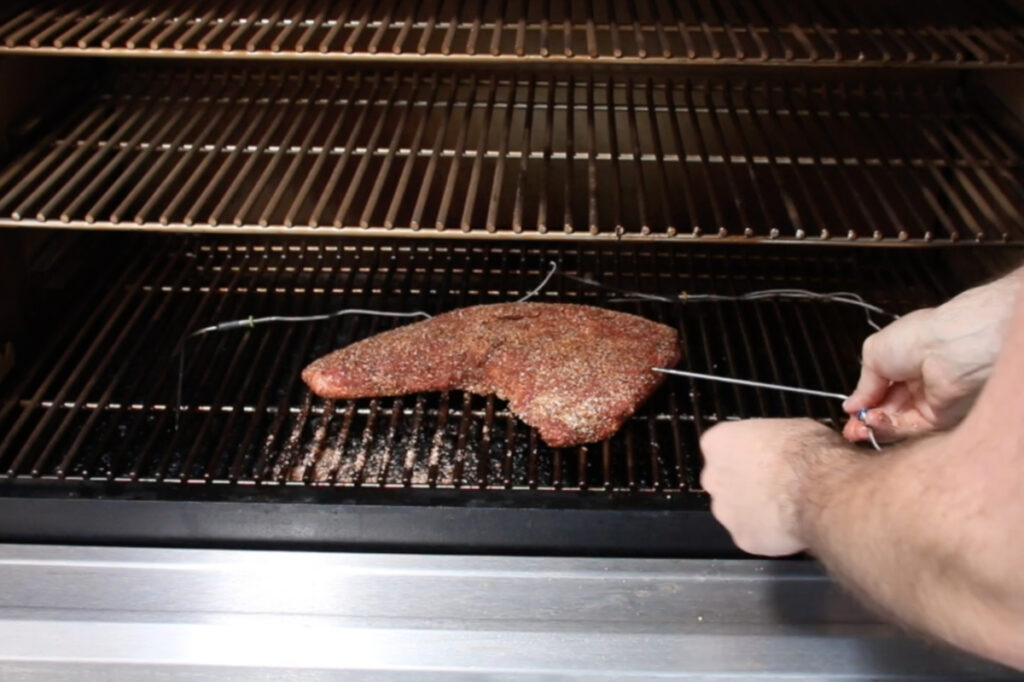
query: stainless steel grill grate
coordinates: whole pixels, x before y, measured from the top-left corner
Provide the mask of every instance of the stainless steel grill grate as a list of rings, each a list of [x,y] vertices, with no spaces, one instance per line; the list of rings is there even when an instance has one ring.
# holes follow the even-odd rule
[[[932,85],[860,83],[782,84],[672,81],[644,78],[611,80],[530,76],[364,73],[186,70],[121,73],[95,104],[72,115],[56,136],[10,166],[0,179],[0,225],[210,230],[226,224],[249,231],[445,234],[479,236],[563,237],[569,233],[615,238],[831,239],[894,242],[1024,241],[1024,169],[1019,148],[984,113],[970,107],[958,91]]]
[[[344,318],[325,323],[273,326],[200,337],[188,346],[181,428],[172,428],[177,364],[171,356],[184,333],[212,322],[252,315],[313,313],[353,306],[438,312],[462,305],[511,300],[536,285],[552,259],[565,270],[644,292],[734,292],[793,285],[820,290],[854,290],[897,312],[933,302],[965,284],[944,265],[949,252],[960,255],[958,273],[974,262],[973,280],[988,272],[973,250],[910,252],[805,247],[736,252],[717,247],[530,246],[493,243],[478,245],[446,241],[354,244],[161,239],[121,244],[124,260],[111,256],[92,294],[83,293],[63,319],[67,322],[33,364],[8,382],[8,400],[0,411],[0,472],[16,482],[28,479],[212,483],[305,482],[314,486],[564,491],[630,491],[691,494],[698,489],[700,431],[720,419],[755,416],[808,416],[829,421],[842,419],[834,401],[677,380],[669,381],[616,436],[602,443],[571,450],[549,450],[497,400],[455,392],[358,401],[325,401],[312,397],[299,379],[300,368],[320,354],[395,324],[379,318]],[[614,305],[678,327],[684,346],[683,368],[832,390],[850,389],[855,379],[859,343],[869,330],[860,311],[835,304],[779,302],[671,304],[604,304],[608,294],[557,277],[541,299]]]
[[[659,0],[623,3],[601,2],[478,0],[405,0],[345,2],[310,0],[297,3],[232,0],[220,3],[143,1],[123,4],[52,2],[14,4],[0,15],[0,50],[34,53],[83,53],[218,57],[256,54],[267,57],[413,61],[436,60],[576,62],[711,63],[861,65],[865,64],[975,66],[1011,65],[1024,61],[1024,17],[1000,1],[973,3],[962,0],[930,4],[926,13],[916,3],[744,0],[740,2]]]

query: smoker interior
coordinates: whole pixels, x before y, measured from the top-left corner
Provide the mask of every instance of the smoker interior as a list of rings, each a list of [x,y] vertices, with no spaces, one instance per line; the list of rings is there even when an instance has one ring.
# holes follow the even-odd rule
[[[799,240],[885,243],[1024,242],[1024,170],[1019,143],[1000,121],[998,105],[979,98],[948,78],[737,80],[728,76],[708,79],[652,73],[603,77],[526,73],[374,70],[156,65],[148,62],[95,75],[95,96],[84,98],[44,140],[32,145],[0,175],[0,224],[8,226],[250,232],[265,233],[544,238]]]
[[[440,58],[480,63],[568,63],[715,64],[857,66],[999,67],[1019,64],[1024,58],[1024,20],[1018,4],[1005,0],[980,3],[957,0],[931,3],[925,12],[917,2],[849,2],[762,0],[721,1],[575,2],[568,0],[425,0],[265,2],[241,0],[207,4],[156,0],[114,4],[53,1],[9,3],[0,14],[0,51],[34,54],[114,54],[133,57],[156,56],[346,60],[409,63]]]
[[[404,322],[352,315],[324,322],[275,324],[200,336],[186,343],[180,410],[178,406],[178,352],[187,333],[226,320],[275,315],[308,315],[349,308],[438,313],[460,306],[515,300],[537,285],[555,262],[559,273],[587,277],[619,290],[682,296],[678,303],[616,302],[622,294],[556,275],[536,300],[587,303],[633,312],[678,328],[684,353],[681,368],[844,393],[855,384],[859,344],[870,331],[864,310],[829,301],[686,302],[684,294],[740,294],[769,287],[856,292],[894,314],[932,304],[994,273],[1015,254],[971,249],[912,251],[801,246],[738,250],[711,245],[560,244],[304,240],[151,235],[54,234],[37,250],[33,278],[60,283],[32,319],[20,348],[33,349],[6,380],[0,422],[0,490],[7,504],[71,497],[219,502],[272,502],[329,509],[326,524],[366,506],[450,507],[589,511],[591,522],[622,511],[647,512],[639,538],[610,534],[619,552],[637,551],[661,536],[661,554],[721,548],[699,484],[699,435],[718,421],[755,416],[808,416],[836,426],[843,418],[837,401],[678,379],[669,379],[616,435],[604,442],[570,449],[549,449],[496,398],[454,392],[335,402],[314,397],[298,377],[303,365],[328,351]],[[543,534],[560,551],[586,551],[578,516],[566,515]],[[516,519],[493,527],[490,545],[509,552],[537,546]],[[688,512],[697,525],[690,527],[670,512]],[[455,543],[465,528],[439,530]]]
[[[434,0],[179,3],[160,0],[119,3],[54,1],[13,3],[0,9],[0,78],[12,95],[0,104],[0,421],[0,539],[11,541],[569,554],[723,556],[737,551],[710,515],[700,484],[699,435],[719,421],[752,417],[808,417],[839,427],[839,401],[670,378],[614,437],[578,448],[551,450],[495,398],[451,392],[354,401],[324,401],[309,394],[298,374],[312,358],[402,322],[363,315],[236,329],[183,341],[191,331],[226,320],[316,314],[352,307],[436,313],[464,305],[515,300],[559,268],[539,300],[580,302],[633,312],[678,328],[687,370],[846,393],[855,385],[860,344],[872,329],[863,310],[826,300],[694,301],[693,294],[734,295],[771,288],[853,292],[895,314],[932,305],[1017,263],[1024,245],[1024,169],[1016,71],[1024,60],[1024,14],[1018,1],[917,3],[739,0],[564,3]],[[675,302],[618,301],[620,290],[676,296]],[[586,276],[611,288],[590,287],[564,275]]]

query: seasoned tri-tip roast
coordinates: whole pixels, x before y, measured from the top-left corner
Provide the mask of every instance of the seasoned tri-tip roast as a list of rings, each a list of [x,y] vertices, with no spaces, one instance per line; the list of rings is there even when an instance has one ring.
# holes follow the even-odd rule
[[[314,393],[325,398],[342,399],[389,396],[429,391],[460,390],[482,395],[494,394],[508,402],[509,409],[527,424],[536,427],[542,439],[551,447],[564,447],[599,441],[615,433],[664,379],[653,367],[673,367],[681,358],[676,330],[634,315],[588,306],[569,304],[507,303],[461,308],[425,320],[380,333],[319,358],[304,369],[302,377]]]

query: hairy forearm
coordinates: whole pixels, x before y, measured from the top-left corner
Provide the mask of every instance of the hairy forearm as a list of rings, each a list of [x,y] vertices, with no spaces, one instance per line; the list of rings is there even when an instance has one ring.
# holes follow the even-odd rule
[[[1008,651],[1024,652],[1024,633],[1020,629],[1024,611],[1015,611],[998,576],[993,576],[993,563],[1005,561],[1007,557],[992,556],[993,548],[979,545],[972,525],[979,523],[978,514],[956,474],[942,465],[956,445],[952,436],[947,434],[893,448],[878,456],[844,445],[811,454],[806,474],[802,477],[801,532],[809,547],[839,581],[880,610],[909,627],[971,650],[1024,668],[1024,658],[1007,659]],[[1015,632],[1021,632],[1015,645],[992,638]]]
[[[1021,393],[1024,375],[1024,301],[1017,300],[993,374],[967,419],[953,431],[889,448],[876,456],[837,441],[823,448],[808,444],[796,494],[799,530],[810,549],[844,583],[883,610],[914,628],[974,651],[1024,669],[1024,545],[1019,536],[1024,523],[1024,426]],[[1021,275],[1005,283],[1017,291]]]

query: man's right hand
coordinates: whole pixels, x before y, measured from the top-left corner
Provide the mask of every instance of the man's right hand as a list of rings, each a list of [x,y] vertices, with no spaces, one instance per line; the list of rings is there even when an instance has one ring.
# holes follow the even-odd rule
[[[966,291],[938,308],[918,310],[900,319],[870,337],[864,342],[861,375],[856,389],[843,406],[851,416],[863,408],[869,409],[865,423],[853,417],[845,426],[844,435],[852,441],[867,440],[869,426],[879,440],[893,441],[934,430],[943,430],[955,426],[967,412],[987,379],[1002,343],[1020,285],[1021,273],[1016,272],[995,282]]]

